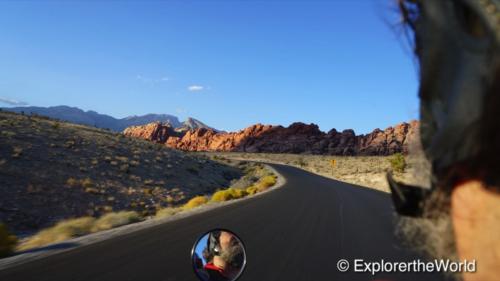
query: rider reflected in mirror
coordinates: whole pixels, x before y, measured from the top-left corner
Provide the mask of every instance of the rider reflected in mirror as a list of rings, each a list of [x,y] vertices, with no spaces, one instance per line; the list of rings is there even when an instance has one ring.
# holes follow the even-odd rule
[[[196,242],[193,254],[193,265],[197,276],[203,281],[232,281],[237,279],[241,274],[244,268],[246,259],[245,252],[243,245],[239,238],[232,232],[225,230],[213,230],[205,235]]]

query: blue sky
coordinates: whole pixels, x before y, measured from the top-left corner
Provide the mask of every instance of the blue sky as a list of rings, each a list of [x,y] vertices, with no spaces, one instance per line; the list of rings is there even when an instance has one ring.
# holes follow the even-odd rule
[[[206,263],[205,259],[203,259],[203,251],[205,248],[207,244],[208,236],[208,234],[206,234],[198,241],[195,247],[195,252],[202,260],[204,266]]]
[[[183,119],[192,116],[216,128],[232,131],[257,123],[288,125],[296,121],[318,124],[322,130],[352,128],[358,133],[365,133],[418,117],[417,74],[413,59],[397,26],[398,18],[391,0],[383,1],[331,1],[155,1],[151,2],[115,1],[60,2],[52,1],[24,2],[0,2],[0,106],[9,106],[9,100],[37,106],[70,105],[119,117],[149,113],[171,113]]]

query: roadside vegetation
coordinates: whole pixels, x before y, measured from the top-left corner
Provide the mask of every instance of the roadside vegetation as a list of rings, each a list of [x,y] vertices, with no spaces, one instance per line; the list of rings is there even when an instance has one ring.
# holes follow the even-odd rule
[[[122,134],[88,126],[79,125],[25,113],[24,115],[0,111],[0,206],[0,221],[8,224],[9,230],[18,236],[25,237],[51,226],[63,220],[87,216],[97,218],[111,212],[134,211],[145,217],[154,215],[158,209],[183,204],[196,195],[213,193],[222,186],[229,186],[232,180],[238,179],[244,174],[238,168],[220,163],[199,155],[192,155],[171,149],[163,145],[135,138],[126,137]]]
[[[401,153],[397,153],[393,155],[388,159],[391,166],[392,170],[399,173],[403,173],[405,171],[406,165],[405,157]]]
[[[236,166],[245,171],[244,176],[237,180],[233,181],[230,187],[220,189],[210,195],[202,195],[194,197],[182,206],[163,208],[157,211],[156,218],[163,218],[172,216],[184,211],[190,210],[196,208],[209,204],[214,204],[242,198],[256,194],[265,191],[277,183],[277,176],[271,171],[261,164],[242,161],[233,161],[228,159],[215,157],[215,160]]]
[[[31,236],[22,240],[18,243],[17,239],[12,235],[7,232],[5,226],[0,225],[0,254],[7,256],[11,254],[16,250],[21,251],[42,247],[52,244],[62,242],[69,239],[141,221],[151,217],[135,211],[125,211],[113,212],[111,211],[99,217],[87,216],[62,220],[50,227],[44,229]],[[266,190],[275,185],[277,181],[277,176],[263,165],[249,162],[230,161],[232,165],[244,171],[244,176],[236,180],[232,181],[230,187],[220,189],[211,194],[197,195],[192,197],[182,204],[172,204],[171,206],[157,209],[154,218],[164,218],[173,216],[179,213],[195,209],[210,204],[216,204],[222,202],[243,198]],[[71,181],[67,184],[76,185],[89,185],[85,180],[83,181]],[[217,160],[223,162],[226,160]]]
[[[424,157],[418,153],[418,148],[415,148],[413,154],[405,155],[399,153],[389,156],[347,156],[325,155],[285,154],[261,153],[223,152],[203,152],[199,153],[218,161],[222,160],[229,161],[260,161],[270,163],[284,164],[300,168],[319,175],[354,184],[375,189],[381,191],[390,192],[386,179],[386,173],[389,171],[395,171],[395,177],[399,180],[409,183],[421,183],[428,180],[428,165],[423,159]]]
[[[17,250],[21,251],[67,240],[73,238],[100,231],[140,221],[143,219],[136,211],[122,211],[120,212],[112,212],[104,215],[99,218],[90,217],[90,216],[60,221],[55,225],[39,232],[23,241],[17,246]]]

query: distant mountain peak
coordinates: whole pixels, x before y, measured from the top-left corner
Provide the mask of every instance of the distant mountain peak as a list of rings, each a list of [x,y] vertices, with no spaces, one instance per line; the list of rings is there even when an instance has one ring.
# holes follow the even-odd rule
[[[85,111],[79,108],[65,105],[58,105],[60,106],[44,107],[31,106],[23,107],[6,107],[1,109],[19,113],[23,112],[26,114],[35,114],[79,124],[114,130],[120,132],[128,127],[146,124],[158,121],[161,122],[167,122],[174,128],[183,126],[176,116],[167,114],[152,114],[152,113],[140,116],[136,115],[130,116],[123,118],[115,118],[111,116],[99,113],[93,110]]]
[[[194,118],[190,117],[188,117],[182,124],[182,125],[191,128],[189,129],[194,129],[203,128],[212,129],[212,128],[200,121]]]

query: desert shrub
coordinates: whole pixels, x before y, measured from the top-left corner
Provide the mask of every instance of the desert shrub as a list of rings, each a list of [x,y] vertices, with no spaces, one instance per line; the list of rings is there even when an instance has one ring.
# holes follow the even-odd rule
[[[272,186],[275,184],[276,184],[276,176],[272,175],[268,175],[268,176],[263,177],[256,185],[259,192],[263,191]]]
[[[211,201],[216,202],[220,202],[227,201],[233,199],[232,194],[226,189],[224,190],[220,190],[214,193],[211,198]]]
[[[10,255],[14,252],[15,247],[17,243],[17,237],[9,232],[5,224],[0,223],[0,258],[3,257]]]
[[[307,164],[302,157],[300,158],[296,161],[297,165],[299,165],[301,167],[305,167]]]
[[[243,189],[229,188],[229,192],[232,194],[234,199],[236,199],[244,197],[248,195],[248,194],[245,189]]]
[[[100,192],[97,188],[87,187],[89,188],[85,188],[84,191],[84,192],[94,194],[99,194]]]
[[[141,220],[141,218],[137,212],[133,211],[122,211],[120,212],[109,213],[104,215],[95,221],[93,226],[91,230],[93,232],[110,229],[116,227],[132,223],[137,222]]]
[[[222,190],[215,192],[212,196],[211,201],[216,202],[221,202],[230,200],[234,199],[238,199],[244,197],[248,195],[248,193],[245,189],[233,188],[227,188],[229,189]]]
[[[178,213],[183,210],[181,208],[177,208],[169,207],[168,208],[164,208],[157,211],[156,216],[156,218],[162,218],[169,217]]]
[[[119,169],[121,169],[119,170],[125,173],[129,173],[130,172],[129,167],[129,165],[127,164],[122,164],[124,165],[120,165]]]
[[[405,171],[406,166],[406,162],[404,157],[403,154],[399,153],[395,153],[397,154],[393,154],[389,159],[390,164],[393,171],[399,172],[401,173]]]
[[[128,157],[124,156],[116,156],[115,159],[124,163],[128,163],[129,161]]]
[[[80,182],[76,179],[72,177],[71,177],[66,181],[66,185],[73,187],[78,185],[79,183]]]
[[[55,226],[42,230],[33,236],[19,246],[20,250],[43,246],[53,243],[59,242],[75,237],[81,236],[90,233],[96,218],[88,217],[81,217],[83,218],[71,219],[62,221],[56,224]]]
[[[13,147],[13,151],[12,156],[14,158],[19,158],[23,153],[23,148],[21,147]]]
[[[81,181],[81,185],[85,188],[90,188],[94,187],[93,181],[89,178],[86,178]]]
[[[254,185],[247,187],[246,190],[247,194],[252,195],[253,195],[259,192],[258,187]]]
[[[198,207],[208,202],[208,199],[204,196],[196,196],[191,199],[185,204],[183,205],[183,209],[186,210],[187,210]]]

